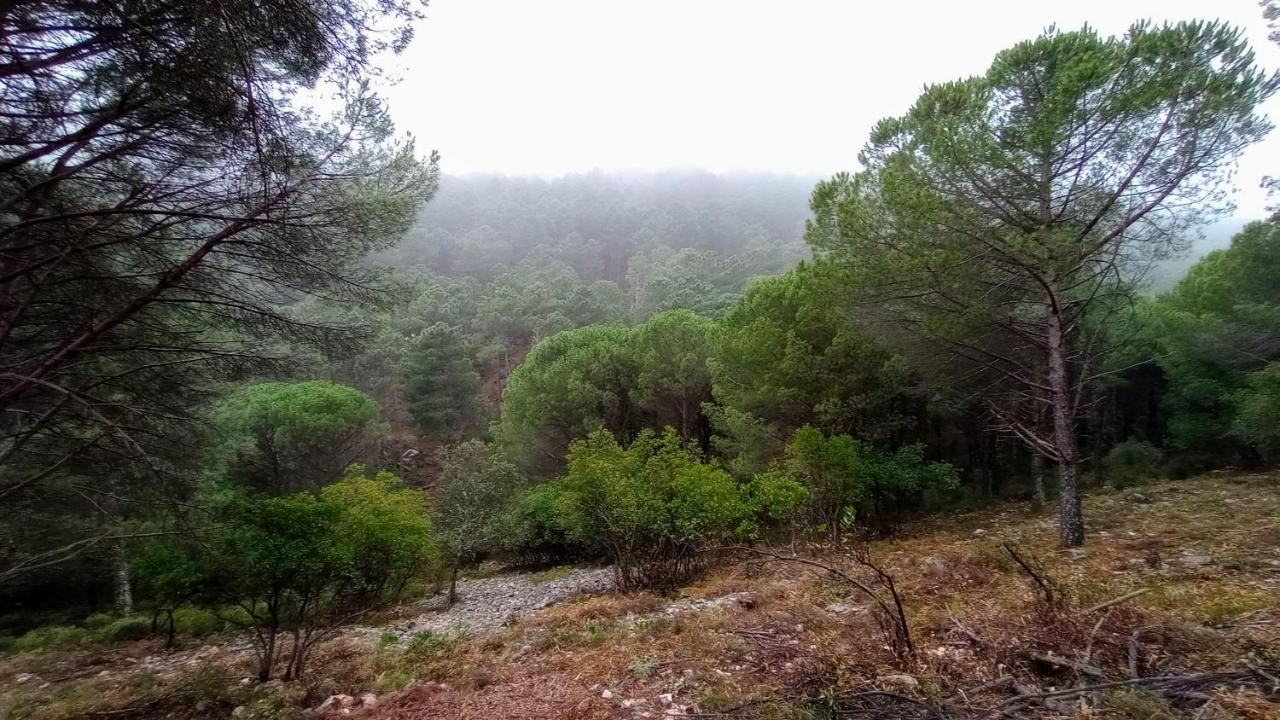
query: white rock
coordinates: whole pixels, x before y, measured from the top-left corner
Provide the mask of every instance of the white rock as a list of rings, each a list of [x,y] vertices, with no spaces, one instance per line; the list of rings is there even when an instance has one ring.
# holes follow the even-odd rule
[[[378,702],[377,696],[371,692],[367,692],[359,695],[359,700],[362,707],[373,707],[377,706]]]
[[[27,682],[35,677],[34,673],[18,673],[15,677],[15,681],[20,684]]]
[[[922,562],[925,572],[932,576],[940,576],[946,574],[948,569],[948,565],[946,561],[938,557],[931,556],[925,558]]]
[[[914,676],[903,674],[891,674],[877,678],[877,682],[883,684],[892,685],[905,688],[915,688],[919,686],[919,682]]]
[[[601,697],[606,700],[614,698],[614,694],[610,689],[606,689],[601,692]]]
[[[669,705],[673,703],[673,693],[664,693],[657,696],[657,700],[664,704]]]

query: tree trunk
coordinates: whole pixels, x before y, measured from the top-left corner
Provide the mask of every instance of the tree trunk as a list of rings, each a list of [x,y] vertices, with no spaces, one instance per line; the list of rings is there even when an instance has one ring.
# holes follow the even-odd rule
[[[266,640],[263,644],[263,653],[260,658],[258,674],[258,678],[260,682],[265,682],[271,679],[272,672],[276,651],[276,630],[273,628],[268,631]]]
[[[1031,456],[1031,477],[1033,493],[1033,508],[1039,510],[1043,508],[1046,503],[1046,494],[1044,480],[1044,458],[1039,452],[1033,452]]]
[[[447,607],[452,607],[457,599],[457,591],[456,593],[457,580],[459,573],[459,563],[455,562],[451,572],[447,603]]]
[[[113,549],[114,606],[117,611],[123,614],[132,613],[134,608],[133,596],[131,582],[131,566],[123,547],[118,545]]]
[[[1063,547],[1075,547],[1084,544],[1084,526],[1078,476],[1079,456],[1072,387],[1067,361],[1062,318],[1055,293],[1051,293],[1047,327],[1048,383],[1051,395],[1054,449],[1057,453],[1060,512],[1060,542]]]

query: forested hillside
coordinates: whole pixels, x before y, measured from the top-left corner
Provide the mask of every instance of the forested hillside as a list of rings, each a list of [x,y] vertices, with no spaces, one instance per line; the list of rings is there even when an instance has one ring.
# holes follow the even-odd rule
[[[1272,500],[1280,430],[1280,215],[1254,219],[1203,258],[1188,256],[1188,239],[1230,218],[1238,159],[1274,129],[1262,109],[1280,92],[1280,73],[1262,67],[1241,30],[1219,21],[1137,22],[1121,35],[1055,27],[998,51],[982,73],[930,85],[860,138],[861,152],[830,177],[683,171],[577,174],[554,179],[441,174],[442,155],[417,149],[374,90],[427,16],[412,0],[134,0],[118,3],[24,0],[0,11],[0,480],[0,663],[15,679],[0,695],[0,718],[232,717],[267,720],[361,710],[371,717],[919,717],[1271,717],[1280,701],[1280,553]],[[580,591],[604,597],[539,614]],[[650,699],[613,703],[624,684]]]

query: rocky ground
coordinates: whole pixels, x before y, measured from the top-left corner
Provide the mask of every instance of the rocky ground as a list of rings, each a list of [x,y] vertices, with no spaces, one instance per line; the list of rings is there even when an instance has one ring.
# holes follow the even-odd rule
[[[419,612],[409,619],[387,627],[360,628],[355,631],[378,635],[390,631],[401,639],[425,631],[437,632],[476,633],[495,629],[536,611],[578,595],[606,592],[612,588],[614,580],[611,568],[573,568],[561,577],[548,577],[548,573],[503,573],[489,577],[460,579],[457,588],[458,599],[452,607],[447,607],[447,595],[443,591],[412,607]]]

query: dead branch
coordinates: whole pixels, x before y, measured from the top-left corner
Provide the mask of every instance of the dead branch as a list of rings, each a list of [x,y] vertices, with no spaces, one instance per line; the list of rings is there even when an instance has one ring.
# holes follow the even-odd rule
[[[876,583],[881,589],[880,593],[863,581],[827,563],[794,555],[786,555],[755,547],[743,547],[744,551],[771,560],[795,563],[819,570],[848,584],[872,600],[881,612],[881,625],[896,653],[908,657],[915,657],[915,651],[905,610],[893,576],[873,562],[865,550],[854,554],[854,561],[873,572],[876,577]],[[889,595],[887,600],[882,593]]]
[[[1055,609],[1059,607],[1059,599],[1055,591],[1055,584],[1050,580],[1045,572],[1038,564],[1022,556],[1012,542],[1004,541],[1000,545],[1032,580],[1038,589],[1047,606]]]
[[[1142,588],[1094,605],[1082,611],[1083,614],[1090,614],[1113,606],[1122,603],[1150,592],[1150,588]]]

